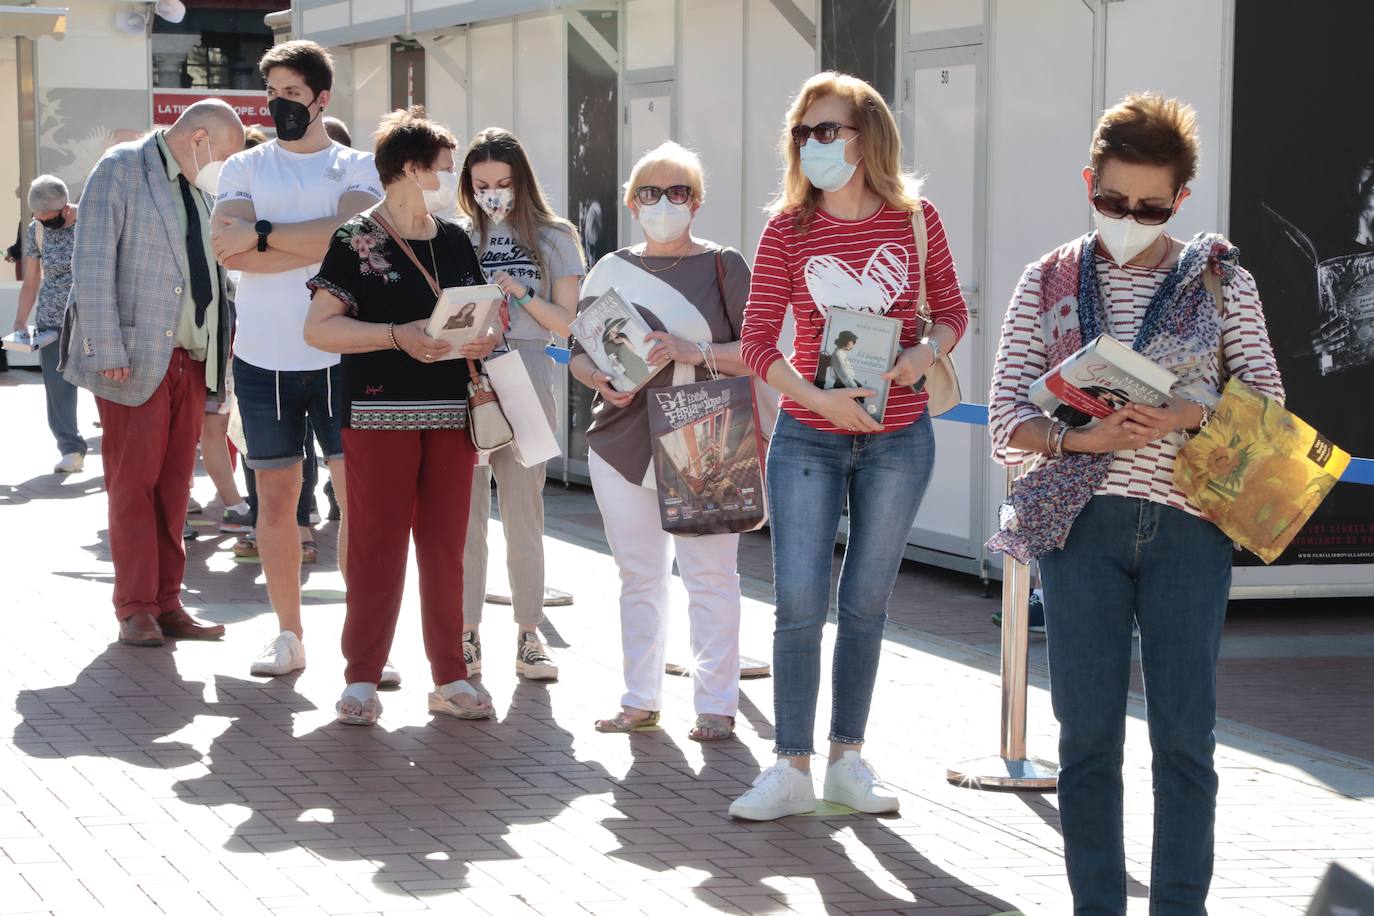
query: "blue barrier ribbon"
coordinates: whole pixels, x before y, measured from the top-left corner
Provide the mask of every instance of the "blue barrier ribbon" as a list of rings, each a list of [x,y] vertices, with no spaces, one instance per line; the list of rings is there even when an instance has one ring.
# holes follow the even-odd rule
[[[959,404],[937,419],[982,426],[988,425],[987,406],[965,402]],[[1368,485],[1374,485],[1374,459],[1353,457],[1341,478],[1341,482]]]

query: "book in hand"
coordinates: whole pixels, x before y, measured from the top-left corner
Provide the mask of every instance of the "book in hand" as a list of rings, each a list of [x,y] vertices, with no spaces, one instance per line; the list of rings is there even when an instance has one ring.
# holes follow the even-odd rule
[[[837,307],[826,309],[826,317],[813,385],[824,390],[843,388],[864,388],[874,391],[874,395],[856,400],[876,422],[882,423],[891,382],[881,377],[893,368],[900,348],[899,341],[903,323],[899,319]]]
[[[426,328],[428,335],[448,342],[452,348],[440,361],[462,358],[460,347],[491,332],[498,321],[499,307],[505,296],[498,285],[490,284],[484,285],[445,288],[432,313]]]
[[[40,330],[30,327],[15,332],[3,338],[3,349],[19,352],[33,352],[57,341],[60,332],[55,329]]]
[[[1084,346],[1034,382],[1029,389],[1029,399],[1048,415],[1075,428],[1088,428],[1130,403],[1159,407],[1167,406],[1171,390],[1178,379],[1171,372],[1105,333]]]
[[[644,339],[652,330],[635,307],[630,304],[612,287],[584,308],[570,324],[572,334],[600,371],[609,376],[611,386],[621,392],[634,392],[662,369],[649,364],[648,355],[654,344]]]

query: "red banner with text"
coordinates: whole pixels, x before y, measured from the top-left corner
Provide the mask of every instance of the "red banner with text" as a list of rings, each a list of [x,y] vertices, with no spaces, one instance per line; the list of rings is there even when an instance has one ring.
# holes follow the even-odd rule
[[[211,98],[221,99],[232,107],[246,126],[255,126],[263,128],[273,128],[273,122],[267,107],[268,98],[264,92],[191,89],[154,89],[153,94],[153,122],[155,126],[170,126],[188,106],[199,100]]]

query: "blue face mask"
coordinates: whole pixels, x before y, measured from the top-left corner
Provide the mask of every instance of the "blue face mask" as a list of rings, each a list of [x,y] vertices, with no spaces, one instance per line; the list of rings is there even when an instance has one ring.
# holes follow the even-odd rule
[[[857,166],[846,161],[845,154],[846,141],[837,139],[828,144],[822,144],[812,136],[800,150],[800,161],[803,174],[813,186],[822,191],[835,192],[846,186],[856,170]]]

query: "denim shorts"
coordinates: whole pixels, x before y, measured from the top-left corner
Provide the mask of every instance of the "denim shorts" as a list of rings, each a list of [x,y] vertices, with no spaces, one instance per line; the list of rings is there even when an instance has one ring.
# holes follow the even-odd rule
[[[262,369],[235,357],[233,361],[234,385],[248,451],[245,462],[255,470],[269,470],[289,467],[302,461],[306,440],[308,419],[325,457],[330,460],[343,458],[341,434],[343,422],[342,382],[338,365],[325,369],[305,371],[276,371]]]

